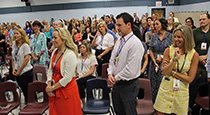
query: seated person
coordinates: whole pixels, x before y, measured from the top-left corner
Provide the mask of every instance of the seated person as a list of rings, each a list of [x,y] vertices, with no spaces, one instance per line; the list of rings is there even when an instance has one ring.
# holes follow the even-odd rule
[[[80,53],[81,53],[78,58],[77,61],[76,74],[79,77],[75,80],[77,80],[77,84],[79,89],[80,99],[82,100],[83,106],[84,108],[85,102],[85,91],[84,91],[86,87],[86,83],[88,79],[96,78],[94,77],[96,76],[95,69],[98,64],[96,58],[96,56],[92,53],[91,49],[91,45],[87,43],[82,43],[80,47]]]

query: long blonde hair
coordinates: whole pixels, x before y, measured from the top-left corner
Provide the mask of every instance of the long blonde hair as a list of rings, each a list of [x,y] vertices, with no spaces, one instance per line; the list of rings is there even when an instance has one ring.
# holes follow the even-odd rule
[[[24,30],[20,28],[15,28],[14,32],[15,31],[17,31],[21,34],[22,38],[22,44],[26,43],[27,44],[29,45],[30,43],[29,44],[29,39],[25,31],[26,30]],[[17,41],[16,40],[15,45],[17,45]]]
[[[64,39],[64,43],[67,48],[73,51],[76,55],[77,57],[78,55],[78,50],[76,44],[74,43],[72,38],[68,30],[64,28],[57,28],[53,31],[57,31],[58,33],[58,34],[63,41]]]
[[[195,46],[194,40],[193,33],[190,27],[189,27],[185,25],[180,25],[182,26],[178,26],[173,32],[173,35],[174,35],[175,32],[179,30],[180,32],[181,30],[181,34],[184,39],[184,42],[185,52],[188,52],[192,50]],[[174,36],[173,36],[173,40],[171,41],[173,41],[172,46],[175,47],[176,47],[175,41],[174,40]]]
[[[92,51],[91,47],[92,48],[90,44],[88,43],[83,42],[80,46],[83,45],[86,47],[86,53],[88,59],[89,57],[90,59],[91,55],[93,55]],[[83,55],[81,54],[80,53],[79,58],[82,58]]]

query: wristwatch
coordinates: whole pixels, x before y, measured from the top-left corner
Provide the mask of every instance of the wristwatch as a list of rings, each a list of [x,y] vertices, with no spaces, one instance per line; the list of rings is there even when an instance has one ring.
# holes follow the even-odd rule
[[[173,58],[172,60],[176,62],[179,61],[177,59]]]

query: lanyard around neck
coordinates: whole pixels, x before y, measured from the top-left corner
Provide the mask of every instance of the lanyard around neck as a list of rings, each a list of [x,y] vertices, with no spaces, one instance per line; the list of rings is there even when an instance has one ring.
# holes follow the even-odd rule
[[[103,42],[105,34],[102,38],[102,34],[101,36],[101,40],[99,44],[102,46],[103,46]]]
[[[18,47],[20,48],[15,47],[15,53],[14,56],[16,62],[17,60],[17,55],[21,46],[22,46],[22,44]]]
[[[206,39],[206,38],[208,34],[208,31],[204,36],[203,32],[202,35],[205,43]]]
[[[87,58],[87,56],[84,60],[84,62],[82,57],[82,61],[81,70],[83,70],[83,67],[85,62]]]
[[[177,70],[180,74],[185,64],[186,59],[187,55],[187,53],[185,53],[185,56],[183,64],[181,68],[181,70],[179,70],[179,62],[177,60]]]
[[[122,45],[122,43],[121,41],[117,51],[116,56],[117,57],[118,57],[122,50],[125,44],[134,34],[132,34]]]
[[[55,64],[55,62],[53,62],[53,77],[54,75],[55,68],[58,62],[66,50],[66,48],[63,53],[62,51],[62,53],[57,60]],[[57,50],[54,60],[55,61],[58,51]]]

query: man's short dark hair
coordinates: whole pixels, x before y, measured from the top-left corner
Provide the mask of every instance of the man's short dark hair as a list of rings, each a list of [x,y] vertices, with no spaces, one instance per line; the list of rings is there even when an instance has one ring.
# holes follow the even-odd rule
[[[34,21],[32,25],[33,26],[37,26],[41,27],[42,26],[40,22],[38,21]]]
[[[108,16],[107,14],[106,17],[110,18],[109,14]]]
[[[131,27],[133,27],[133,18],[129,13],[123,12],[125,13],[122,13],[118,15],[117,15],[116,19],[122,18],[125,24],[129,23],[130,22],[131,23]]]

